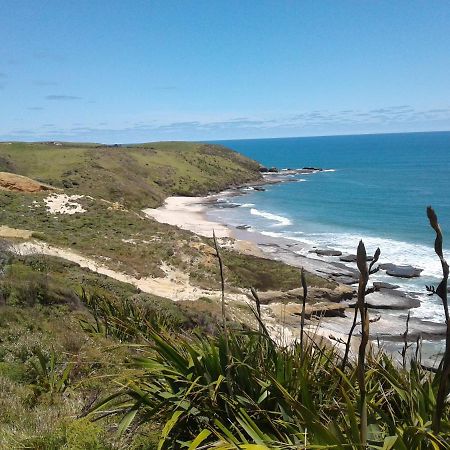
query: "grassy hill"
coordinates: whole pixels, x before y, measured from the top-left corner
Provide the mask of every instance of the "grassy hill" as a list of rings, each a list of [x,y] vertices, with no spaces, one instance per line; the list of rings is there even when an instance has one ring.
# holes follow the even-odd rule
[[[162,142],[128,146],[107,146],[92,144],[52,143],[0,143],[0,170],[15,173],[61,189],[66,194],[82,194],[86,196],[76,201],[86,210],[81,215],[52,214],[47,210],[44,199],[51,194],[47,191],[28,193],[0,190],[1,217],[0,225],[31,231],[33,237],[59,247],[68,248],[87,256],[96,258],[111,268],[135,276],[165,276],[160,267],[163,262],[188,274],[193,285],[206,288],[216,288],[219,284],[217,265],[211,263],[212,242],[208,239],[201,238],[175,227],[159,223],[144,216],[140,211],[142,207],[157,207],[169,195],[196,195],[219,191],[231,186],[260,180],[259,164],[233,151],[221,146],[198,143],[176,142]],[[246,279],[250,274],[255,287],[269,289],[298,287],[298,270],[277,262],[244,256],[234,252],[228,252],[225,264],[230,285],[237,287],[247,285]],[[320,285],[324,281],[314,277]],[[110,205],[115,201],[120,205]]]
[[[351,360],[343,368],[339,354],[308,339],[306,345],[278,346],[251,311],[247,302],[232,300],[231,294],[247,292],[250,285],[261,291],[299,288],[300,271],[283,263],[222,249],[227,300],[225,317],[228,331],[221,332],[222,314],[218,264],[212,240],[147,218],[140,209],[160,205],[168,195],[197,195],[260,179],[257,163],[222,147],[195,143],[157,143],[123,147],[64,143],[0,143],[0,171],[30,177],[14,181],[34,188],[28,192],[0,189],[0,226],[7,226],[20,237],[71,251],[134,278],[165,276],[167,266],[184,275],[197,294],[192,298],[164,298],[54,256],[30,255],[11,252],[0,238],[0,449],[69,450],[147,450],[178,448],[209,448],[221,441],[219,448],[298,449],[307,438],[309,448],[365,448],[359,437],[360,374]],[[435,435],[430,427],[436,404],[437,380],[419,364],[421,359],[402,369],[382,354],[368,356],[366,375],[370,448],[401,450],[450,448],[449,407],[442,414],[442,432]],[[52,213],[46,206],[48,184],[62,190],[58,194],[83,194],[77,200],[83,212],[74,215]],[[307,287],[334,287],[332,282],[307,274]],[[203,290],[214,292],[211,296],[202,295]]]
[[[158,207],[169,195],[204,195],[210,192],[216,192],[231,186],[260,180],[261,176],[258,170],[259,164],[233,151],[221,146],[201,143],[177,142],[159,142],[130,146],[110,146],[91,144],[53,143],[0,143],[0,171],[12,172],[64,189],[69,193],[90,195],[94,197],[120,203],[131,208]]]

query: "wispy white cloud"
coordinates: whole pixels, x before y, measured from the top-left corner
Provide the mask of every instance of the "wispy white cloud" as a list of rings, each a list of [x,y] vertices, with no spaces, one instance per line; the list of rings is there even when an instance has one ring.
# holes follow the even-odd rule
[[[209,139],[269,136],[293,136],[325,134],[349,134],[361,132],[398,131],[423,131],[435,129],[450,129],[441,124],[450,123],[450,107],[445,107],[419,110],[407,105],[372,108],[367,111],[352,109],[337,111],[320,110],[300,112],[279,117],[255,117],[230,115],[219,120],[205,119],[162,121],[155,118],[143,121],[127,122],[113,126],[107,122],[97,122],[93,125],[82,123],[74,123],[70,126],[61,127],[56,124],[43,125],[35,130],[12,130],[4,133],[0,132],[0,139],[10,139],[26,137],[31,140],[42,140],[51,139],[111,142],[133,142],[157,139]],[[51,100],[79,100],[79,97],[64,95],[54,95]],[[29,109],[38,110],[42,107],[36,106]]]
[[[70,95],[59,95],[52,94],[54,95],[48,95],[44,98],[47,100],[63,101],[72,100],[81,100],[82,98],[82,97]]]

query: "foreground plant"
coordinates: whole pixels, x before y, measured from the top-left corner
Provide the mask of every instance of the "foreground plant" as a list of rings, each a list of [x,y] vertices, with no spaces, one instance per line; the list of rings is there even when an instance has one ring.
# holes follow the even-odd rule
[[[222,271],[222,325],[214,336],[197,333],[175,332],[146,322],[143,328],[139,309],[132,320],[117,322],[109,308],[102,309],[102,324],[107,328],[111,324],[122,333],[144,344],[133,344],[133,351],[141,354],[131,364],[140,371],[133,371],[129,378],[120,378],[118,391],[98,404],[91,413],[93,418],[115,415],[120,418],[119,433],[128,433],[143,423],[156,422],[164,424],[158,448],[280,449],[352,449],[409,450],[450,449],[450,411],[445,399],[437,412],[443,379],[424,369],[419,360],[412,359],[410,366],[399,364],[386,354],[367,351],[369,337],[369,320],[365,298],[369,276],[380,255],[378,248],[369,267],[363,242],[358,247],[357,260],[360,278],[353,331],[360,315],[362,332],[357,361],[349,359],[348,342],[344,358],[332,347],[316,343],[316,338],[305,332],[301,322],[301,340],[289,346],[278,346],[271,337],[262,319],[259,297],[255,289],[251,291],[256,303],[255,315],[259,324],[259,332],[235,330],[227,326],[225,315],[224,280]],[[303,272],[303,310],[305,306],[307,290]],[[440,428],[431,427],[438,413]],[[219,248],[215,241],[217,256],[221,263]]]
[[[359,425],[361,417],[357,406],[361,400],[357,383],[357,367],[348,367],[345,375],[341,372],[339,354],[332,348],[324,348],[311,344],[302,349],[296,344],[289,347],[278,347],[265,332],[230,332],[226,338],[222,332],[212,337],[199,335],[175,334],[160,331],[147,334],[148,344],[137,347],[142,355],[134,360],[133,367],[140,369],[127,379],[121,378],[118,391],[97,405],[92,413],[93,418],[112,414],[120,417],[119,432],[126,433],[142,423],[161,422],[165,424],[159,448],[208,448],[219,443],[225,448],[251,448],[249,444],[257,444],[264,448],[298,449],[305,448],[362,449]],[[431,374],[416,363],[406,370],[386,355],[374,356],[369,352],[366,362],[367,444],[369,448],[416,450],[448,448],[446,441],[450,439],[450,430],[447,424],[438,434],[431,431],[431,420],[436,402]],[[447,407],[444,411],[444,421],[449,422],[449,412]]]
[[[436,376],[436,383],[439,385],[436,402],[436,411],[433,420],[433,429],[438,433],[441,427],[446,399],[449,393],[450,387],[450,319],[447,294],[448,295],[447,287],[449,274],[449,266],[444,257],[443,252],[443,238],[441,229],[438,222],[437,216],[432,207],[430,205],[427,209],[427,215],[431,226],[436,233],[434,249],[440,260],[443,273],[443,278],[436,290],[433,286],[427,286],[428,291],[439,296],[442,302],[444,308],[446,325],[446,345],[443,358]]]

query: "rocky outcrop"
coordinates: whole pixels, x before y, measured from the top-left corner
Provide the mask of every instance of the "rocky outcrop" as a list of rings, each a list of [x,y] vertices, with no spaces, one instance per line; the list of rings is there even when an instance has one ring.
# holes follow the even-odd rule
[[[388,289],[396,289],[400,286],[398,285],[397,285],[385,282],[380,282],[374,281],[373,284],[375,290]]]
[[[353,289],[347,286],[339,285],[335,289],[312,287],[308,288],[308,295],[307,300],[308,304],[319,302],[336,303],[340,303],[352,299],[354,295]],[[300,288],[287,291],[273,291],[259,292],[258,295],[262,304],[268,304],[278,302],[278,303],[301,302],[304,291]]]
[[[342,255],[339,259],[343,262],[356,262],[357,260],[357,255],[355,254],[350,254],[346,255]],[[370,261],[374,258],[372,256],[368,255],[366,257],[366,261]]]
[[[241,230],[246,230],[251,228],[251,226],[249,225],[239,225],[234,228]]]
[[[303,170],[314,171],[323,171],[323,169],[322,168],[310,167],[303,167],[302,171]]]
[[[420,301],[416,298],[410,296],[403,292],[394,290],[386,290],[382,289],[366,296],[366,303],[369,308],[377,309],[396,310],[405,310],[418,307],[420,306]],[[349,306],[354,307],[356,303],[354,303]]]
[[[331,249],[314,249],[316,250],[312,250],[308,251],[311,253],[315,253],[320,256],[341,256],[342,254],[342,252],[337,250]]]
[[[345,317],[345,311],[348,305],[346,304],[341,304],[326,302],[315,302],[314,304],[305,304],[305,318],[309,319],[314,316],[319,317]],[[285,319],[285,323],[291,326],[300,324],[300,317],[302,313],[302,304],[296,303],[290,303],[284,304],[280,303],[270,304],[270,309],[275,317],[279,317],[281,316]]]
[[[387,274],[394,277],[403,278],[410,278],[419,277],[423,269],[418,268],[408,265],[401,266],[390,263],[386,263],[384,264],[380,264],[380,269],[385,270]]]
[[[33,193],[45,191],[57,190],[51,186],[44,184],[27,177],[7,172],[0,172],[0,189],[9,191],[29,193]]]

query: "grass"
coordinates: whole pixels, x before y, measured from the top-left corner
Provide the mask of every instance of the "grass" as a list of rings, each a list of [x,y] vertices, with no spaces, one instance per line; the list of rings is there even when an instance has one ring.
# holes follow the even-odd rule
[[[234,185],[260,180],[261,176],[258,170],[258,163],[221,146],[199,143],[177,142],[164,142],[122,147],[115,147],[90,144],[70,144],[56,145],[45,143],[0,143],[0,171],[11,171],[66,190],[68,194],[84,194],[114,202],[119,202],[128,208],[139,209],[159,206],[168,195],[204,195],[210,192],[217,192]]]
[[[343,366],[341,354],[333,347],[321,345],[305,332],[301,342],[285,347],[275,343],[258,315],[246,306],[221,303],[219,297],[179,303],[143,293],[132,286],[109,279],[57,258],[7,255],[0,247],[0,449],[40,449],[145,450],[177,448],[266,449],[343,449],[421,450],[450,448],[450,412],[443,372],[436,375],[424,369],[419,358],[413,358],[408,365],[397,365],[389,356],[364,350],[362,365],[351,359]],[[22,174],[63,188],[68,193],[93,195],[80,200],[87,212],[76,216],[51,216],[45,209],[42,194],[28,195],[0,191],[3,225],[32,230],[35,239],[75,250],[135,276],[160,276],[162,262],[189,273],[192,284],[217,290],[222,281],[228,291],[252,287],[260,291],[300,288],[300,271],[279,262],[220,250],[223,272],[218,270],[213,241],[146,219],[138,212],[142,207],[156,206],[170,194],[201,194],[259,178],[256,163],[220,147],[193,143],[160,143],[136,145],[128,148],[77,144],[0,144],[0,169]],[[307,287],[335,287],[328,281],[306,273]],[[441,285],[446,286],[448,271]]]
[[[201,238],[178,228],[148,219],[133,211],[111,208],[110,204],[97,199],[84,198],[79,201],[87,211],[83,214],[67,215],[53,215],[47,212],[43,200],[46,194],[26,195],[20,193],[0,191],[0,201],[3,206],[2,213],[2,224],[17,228],[33,230],[33,235],[37,239],[60,247],[69,248],[86,256],[90,256],[111,268],[135,276],[165,276],[160,268],[162,261],[189,274],[191,284],[210,289],[216,289],[220,280],[218,270],[213,255],[213,243],[211,239]],[[226,251],[223,255],[228,284],[232,287],[242,287],[249,288],[250,284],[262,290],[299,288],[299,270],[282,263],[267,259],[243,255],[233,251]],[[330,283],[322,278],[310,275],[308,281],[312,285],[320,287],[332,287]]]
[[[191,305],[175,304],[170,300],[141,293],[132,286],[91,272],[57,258],[33,256],[19,257],[10,258],[0,282],[0,449],[28,448],[33,449],[110,449],[115,448],[156,449],[156,442],[161,428],[156,424],[148,424],[133,436],[121,441],[116,438],[116,422],[106,420],[96,424],[78,418],[89,405],[104,393],[113,392],[115,384],[124,376],[128,376],[135,370],[127,367],[126,362],[134,353],[121,345],[116,338],[99,333],[88,332],[80,324],[95,324],[94,318],[78,295],[81,285],[92,295],[100,296],[120,305],[129,302],[141,308],[148,317],[166,318],[164,323],[175,329],[203,328],[213,331],[215,318],[213,314],[202,314]]]
[[[190,448],[220,448],[297,449],[301,448],[346,449],[366,448],[360,444],[358,403],[357,366],[351,364],[344,373],[340,371],[340,356],[334,349],[321,348],[310,341],[301,350],[300,346],[278,347],[266,333],[246,332],[221,333],[215,337],[150,331],[145,335],[148,343],[142,347],[132,366],[143,370],[139,375],[130,377],[115,394],[99,402],[92,413],[94,418],[105,410],[114,410],[121,420],[119,427],[123,433],[136,421],[161,421],[166,424],[159,440],[162,448],[183,448],[183,442]],[[368,449],[449,449],[450,427],[450,410],[446,407],[441,433],[435,434],[430,427],[435,406],[437,386],[433,381],[433,375],[421,368],[420,363],[414,360],[408,369],[399,367],[389,356],[368,354],[365,378],[368,424]]]
[[[141,425],[135,433],[119,438],[116,433],[118,424],[116,417],[106,418],[96,424],[78,418],[95,400],[115,391],[116,386],[142,371],[127,364],[136,352],[119,342],[125,338],[114,332],[105,333],[102,329],[96,330],[92,307],[88,307],[79,296],[81,284],[88,294],[102,301],[107,300],[114,309],[103,310],[114,316],[113,329],[119,319],[129,327],[137,326],[139,316],[130,314],[130,309],[123,308],[127,303],[149,320],[149,327],[142,328],[143,332],[160,323],[176,332],[191,330],[204,334],[214,334],[221,319],[219,303],[209,298],[196,301],[175,303],[170,300],[142,293],[132,286],[89,271],[59,258],[35,256],[10,256],[0,281],[0,449],[25,448],[38,449],[83,448],[108,449],[156,449],[161,426],[158,420]],[[248,312],[237,309],[233,317],[241,319]],[[137,335],[128,340],[134,343],[141,342]],[[71,447],[76,440],[80,442],[79,447]]]
[[[9,170],[63,188],[66,194],[85,194],[89,196],[78,200],[88,212],[72,215],[49,214],[43,201],[48,194],[28,194],[0,191],[0,204],[2,208],[2,224],[16,228],[32,230],[35,239],[72,250],[97,259],[111,268],[137,277],[148,276],[165,276],[160,267],[163,262],[190,275],[191,284],[208,289],[216,289],[220,278],[214,259],[210,256],[214,252],[212,239],[200,238],[183,230],[145,218],[139,210],[144,207],[158,206],[166,196],[174,194],[196,195],[221,190],[232,185],[261,179],[257,163],[221,146],[197,143],[164,142],[121,147],[103,146],[94,144],[0,143],[0,170]],[[279,262],[243,255],[230,251],[223,255],[228,286],[249,288],[249,282],[259,290],[295,288],[299,286],[299,271]],[[318,277],[311,277],[309,282],[317,286],[326,285],[326,281]],[[119,202],[122,207],[109,202]]]
[[[17,257],[9,259],[0,287],[3,304],[0,308],[0,448],[58,449],[63,448],[121,449],[192,448],[227,448],[290,449],[306,448],[360,449],[358,401],[357,365],[351,360],[341,371],[341,355],[333,348],[323,348],[306,336],[304,346],[281,347],[270,338],[263,324],[259,333],[228,322],[226,335],[217,325],[221,320],[220,303],[208,299],[177,305],[168,300],[144,295],[128,285],[111,280],[55,258]],[[450,413],[448,403],[444,406],[440,433],[433,432],[431,425],[436,403],[437,385],[435,375],[422,368],[419,360],[412,360],[409,367],[398,366],[389,356],[368,352],[365,373],[368,448],[407,450],[447,449],[450,436]],[[81,280],[94,302],[72,297],[71,292]],[[227,314],[242,319],[245,313],[238,308],[232,312],[227,305]]]

